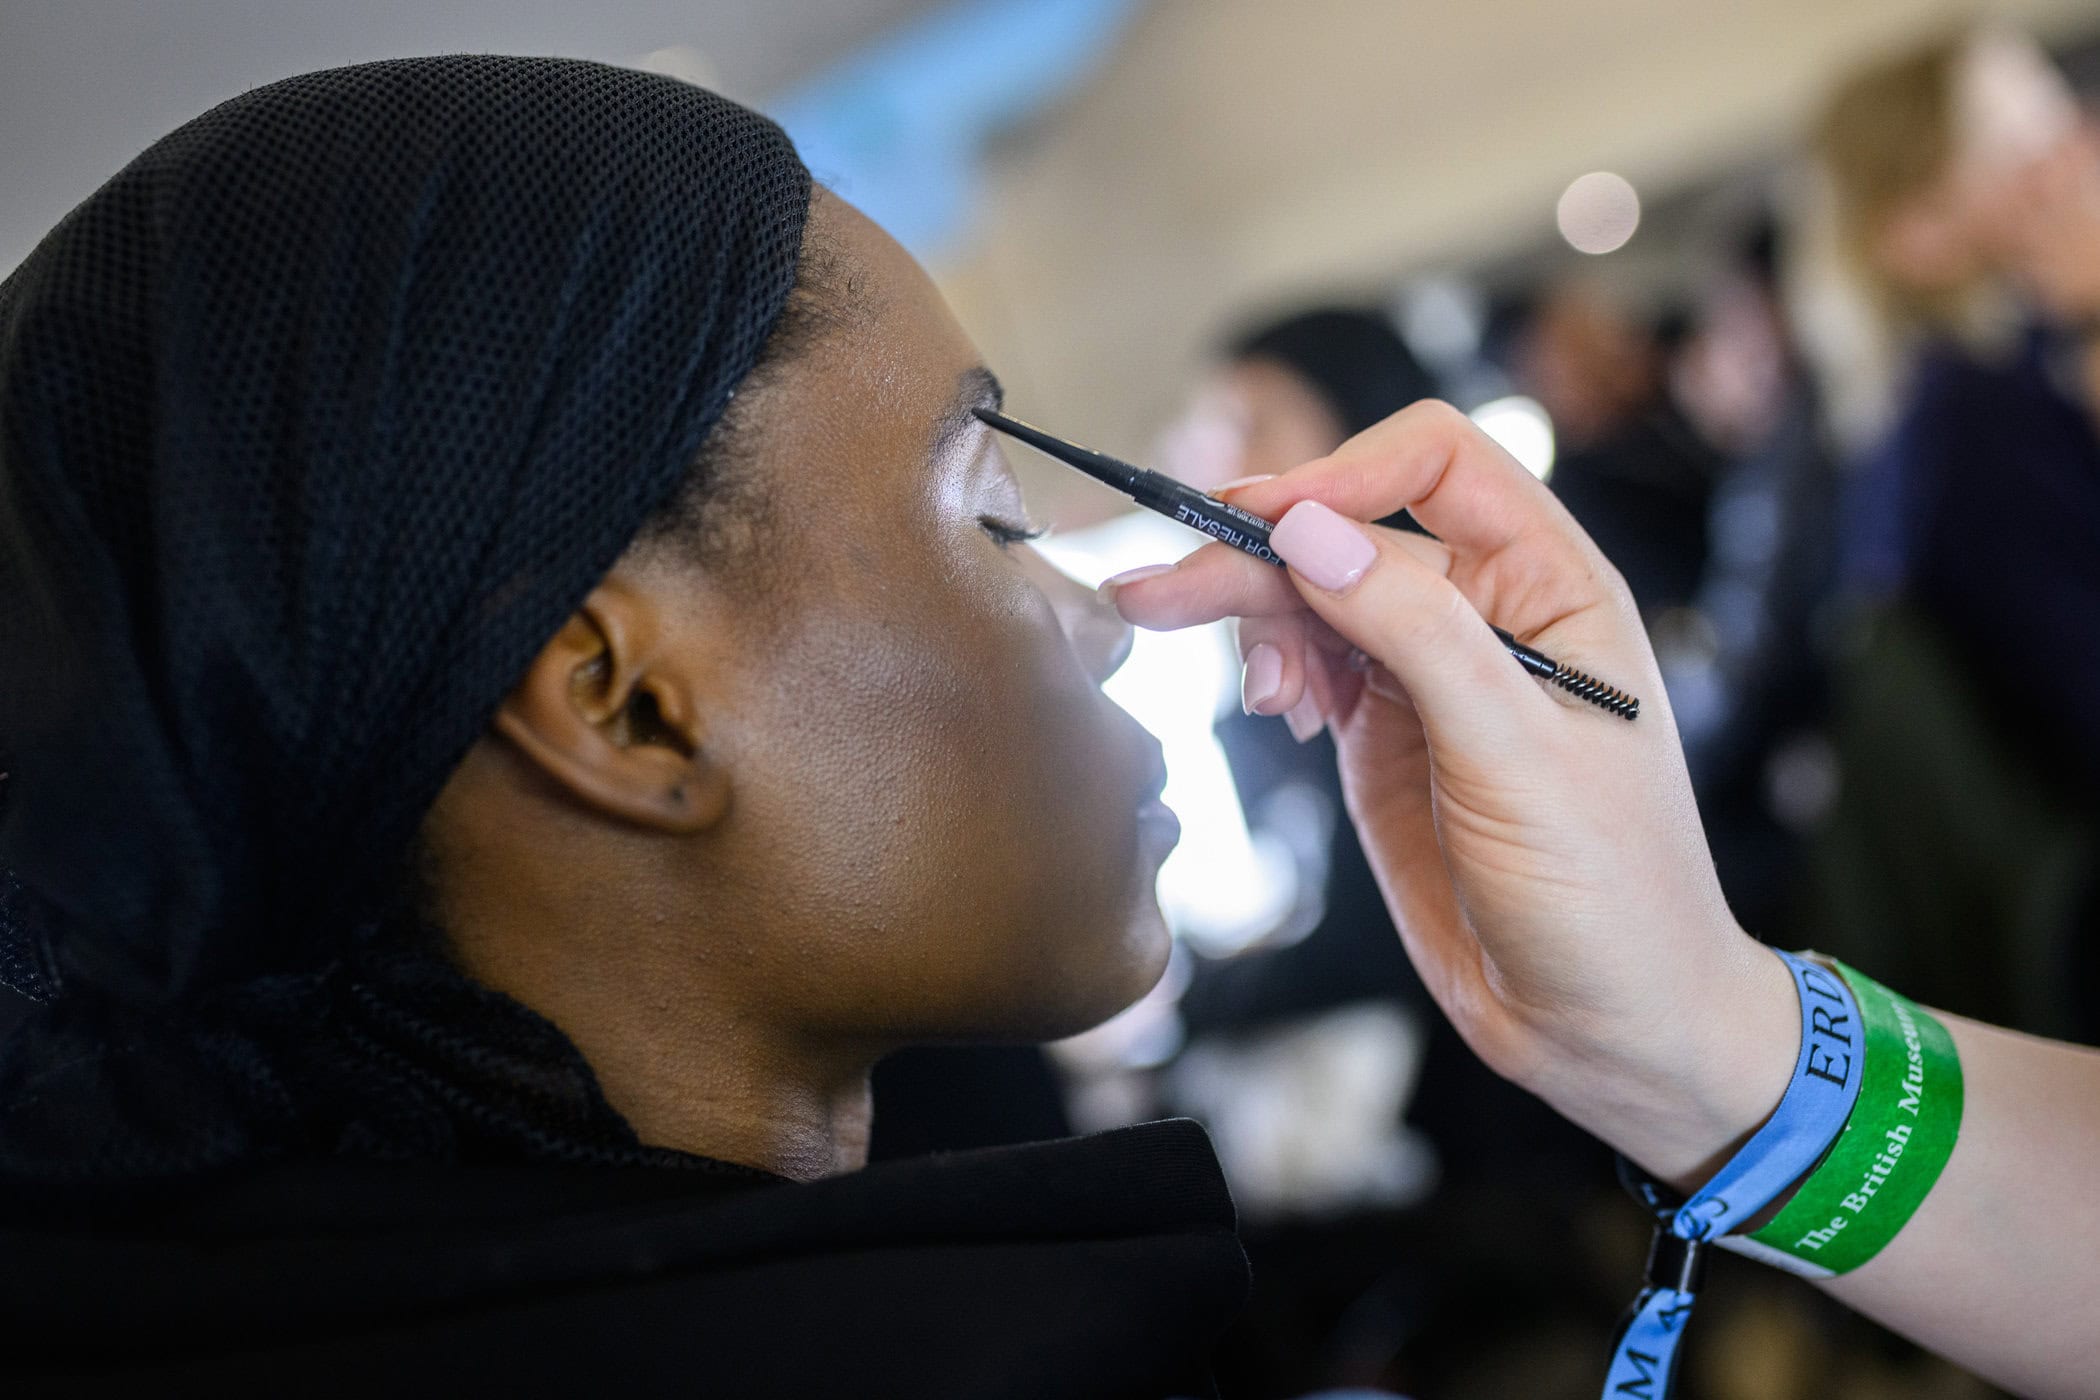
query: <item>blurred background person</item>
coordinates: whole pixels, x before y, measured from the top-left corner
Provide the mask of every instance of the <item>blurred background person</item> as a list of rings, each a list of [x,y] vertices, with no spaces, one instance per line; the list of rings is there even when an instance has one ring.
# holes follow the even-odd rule
[[[1775,935],[1795,914],[1805,837],[1824,817],[1828,800],[1828,669],[1836,546],[1837,461],[1817,384],[1801,356],[1782,286],[1778,222],[1761,208],[1730,241],[1695,300],[1687,333],[1671,359],[1672,397],[1719,460],[1706,511],[1704,563],[1688,605],[1659,618],[1654,635],[1723,889],[1745,927]]]
[[[1782,286],[1779,222],[1761,209],[1731,241],[1697,299],[1688,333],[1671,361],[1674,398],[1702,438],[1722,459],[1709,501],[1705,561],[1684,628],[1663,628],[1672,699],[1696,787],[1705,794],[1750,781],[1759,755],[1769,751],[1776,735],[1820,717],[1819,641],[1834,575],[1837,463],[1816,379],[1801,355]]]
[[[1839,545],[1844,584],[1867,608],[1840,681],[1839,796],[1819,866],[1814,924],[1948,1008],[1994,1016],[2028,1030],[2087,1040],[2100,1033],[2100,960],[2095,953],[2095,777],[2100,775],[2100,446],[2093,413],[2100,381],[2100,158],[2063,76],[2028,39],[1995,30],[1946,34],[1860,70],[1836,88],[1817,127],[1813,151],[1828,190],[1835,244],[1890,365],[1885,424],[1867,440],[1843,510]],[[1977,948],[1978,928],[2004,931],[1990,948]]]
[[[1683,329],[1680,317],[1637,316],[1584,277],[1550,283],[1529,305],[1515,312],[1506,357],[1514,385],[1541,405],[1552,423],[1557,451],[1549,484],[1623,574],[1651,630],[1664,613],[1689,604],[1705,565],[1707,509],[1721,458],[1686,418],[1669,389],[1668,357]]]

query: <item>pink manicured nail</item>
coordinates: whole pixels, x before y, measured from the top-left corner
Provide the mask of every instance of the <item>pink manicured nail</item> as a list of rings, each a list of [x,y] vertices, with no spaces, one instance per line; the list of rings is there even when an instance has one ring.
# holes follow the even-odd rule
[[[1334,593],[1345,593],[1354,586],[1377,559],[1377,548],[1361,527],[1318,502],[1306,500],[1292,507],[1275,526],[1271,540],[1272,549],[1287,563],[1316,586]]]
[[[1170,573],[1177,568],[1178,564],[1156,564],[1127,570],[1104,581],[1097,590],[1112,601],[1115,591],[1123,586]]]
[[[1275,479],[1275,474],[1257,474],[1231,480],[1212,489],[1210,495],[1221,496],[1225,493],[1261,482]]]
[[[1242,683],[1243,711],[1248,714],[1263,714],[1273,712],[1264,708],[1274,699],[1283,684],[1283,659],[1279,649],[1266,642],[1252,647],[1245,660]]]
[[[1325,719],[1313,694],[1308,690],[1298,703],[1285,713],[1286,724],[1294,738],[1301,744],[1308,742],[1325,728]]]

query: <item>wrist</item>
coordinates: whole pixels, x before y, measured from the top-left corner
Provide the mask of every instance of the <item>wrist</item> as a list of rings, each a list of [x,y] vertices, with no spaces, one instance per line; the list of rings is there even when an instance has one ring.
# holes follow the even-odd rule
[[[1770,950],[1737,932],[1717,966],[1673,998],[1668,1010],[1643,1022],[1643,1035],[1606,1050],[1567,1058],[1554,1084],[1537,1089],[1555,1108],[1675,1188],[1688,1191],[1704,1183],[1769,1118],[1787,1089],[1799,1048],[1801,1015],[1791,973]]]

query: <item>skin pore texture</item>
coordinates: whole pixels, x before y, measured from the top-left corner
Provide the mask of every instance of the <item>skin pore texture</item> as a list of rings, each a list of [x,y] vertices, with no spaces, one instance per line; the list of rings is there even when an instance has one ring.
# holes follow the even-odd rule
[[[1148,991],[1164,969],[1169,943],[1152,887],[1176,828],[1156,799],[1165,778],[1158,744],[1098,688],[1128,651],[1128,625],[1019,541],[1025,507],[994,436],[967,413],[998,390],[927,276],[901,248],[842,200],[818,195],[811,232],[848,273],[853,315],[739,391],[729,557],[698,562],[673,544],[637,544],[548,643],[443,792],[426,825],[438,919],[465,971],[546,1016],[575,1042],[641,1140],[807,1179],[863,1165],[870,1126],[868,1071],[883,1054],[912,1042],[1051,1039],[1094,1025]]]

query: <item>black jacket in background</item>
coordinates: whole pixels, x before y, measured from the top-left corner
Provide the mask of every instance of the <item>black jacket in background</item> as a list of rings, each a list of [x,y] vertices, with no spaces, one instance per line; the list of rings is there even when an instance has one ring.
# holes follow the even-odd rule
[[[1172,1120],[1085,1138],[890,1162],[814,1183],[666,1170],[326,1163],[275,1168],[136,1221],[81,1227],[15,1221],[0,1229],[0,1391],[10,1395],[660,1395],[760,1397],[1147,1397],[1213,1395],[1209,1352],[1246,1297],[1247,1276],[1228,1192],[1201,1127]]]

